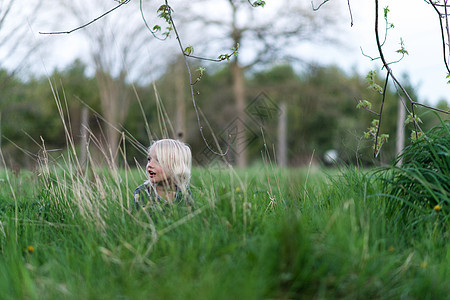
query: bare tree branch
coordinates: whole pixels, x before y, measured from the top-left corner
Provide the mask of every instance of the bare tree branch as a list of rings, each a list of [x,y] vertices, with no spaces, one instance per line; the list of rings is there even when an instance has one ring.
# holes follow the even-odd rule
[[[447,56],[450,51],[450,43],[449,45],[450,38],[448,38],[446,42],[445,35],[445,31],[443,21],[445,19],[447,31],[447,38],[450,35],[449,30],[449,25],[447,9],[447,2],[446,0],[444,4],[440,5],[430,0],[429,4],[431,4],[438,16],[440,25],[441,32],[441,36],[443,52],[443,56],[444,64],[448,72],[449,73],[450,73],[450,69],[448,59],[447,61]],[[444,7],[445,13],[441,13],[438,8],[439,7]],[[447,48],[449,48],[449,50],[447,53]]]
[[[109,14],[123,5],[127,4],[132,0],[125,0],[121,2],[120,3],[120,4],[109,10],[85,24],[70,30],[66,31],[46,32],[38,32],[41,34],[45,35],[64,34],[69,34],[76,31],[84,28],[88,26],[102,18]]]
[[[353,16],[350,3],[350,0],[348,0],[348,6],[351,22],[351,28],[353,25]]]
[[[41,0],[30,2],[27,7],[20,7],[20,3],[15,0],[4,0],[2,4],[3,6],[0,10],[0,47],[1,51],[0,62],[0,68],[7,68],[11,77],[16,74],[21,70],[27,67],[30,60],[36,53],[36,49],[42,45],[31,37],[31,26],[44,20],[39,13],[43,8],[43,1]],[[29,18],[29,13],[33,13],[33,18]]]
[[[190,56],[185,54],[184,48],[182,44],[181,38],[178,33],[177,29],[172,16],[171,10],[169,10],[170,21],[173,27],[174,32],[176,36],[179,46],[184,58],[187,71],[189,76],[191,96],[193,104],[197,119],[198,126],[203,140],[208,149],[213,153],[220,156],[224,156],[228,153],[231,142],[231,137],[229,134],[229,139],[227,147],[225,151],[220,150],[220,152],[213,150],[207,141],[205,136],[203,132],[203,127],[201,123],[195,97],[194,89],[193,88],[194,84],[192,80],[192,76],[189,64],[186,57]],[[169,0],[165,0],[166,5],[169,6],[168,1]]]
[[[389,80],[389,72],[387,72],[386,75],[385,84],[383,90],[382,99],[379,113],[378,114],[378,123],[377,130],[375,138],[374,157],[377,157],[379,153],[381,146],[379,148],[378,143],[378,141],[380,133],[380,130],[382,122],[383,111],[385,100],[388,82]]]
[[[324,1],[320,3],[318,7],[315,8],[314,5],[313,1],[311,1],[312,9],[315,11],[319,10],[321,7],[329,1],[331,0],[324,0]]]

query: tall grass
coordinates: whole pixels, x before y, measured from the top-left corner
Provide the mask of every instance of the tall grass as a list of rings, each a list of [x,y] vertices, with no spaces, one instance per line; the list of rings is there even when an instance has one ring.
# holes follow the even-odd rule
[[[196,202],[192,212],[175,208],[154,219],[128,208],[124,201],[135,185],[130,179],[127,184],[123,177],[140,178],[140,173],[118,171],[119,181],[109,172],[99,172],[84,186],[58,167],[49,173],[50,179],[30,173],[11,175],[10,185],[16,193],[19,217],[14,219],[14,202],[8,189],[2,189],[0,195],[0,292],[5,298],[54,299],[120,299],[209,299],[316,298],[445,299],[449,293],[448,277],[449,265],[448,234],[436,234],[431,227],[421,226],[420,236],[408,234],[406,227],[387,217],[386,201],[382,194],[382,184],[370,174],[350,168],[341,171],[338,175],[328,176],[318,171],[274,169],[266,177],[264,165],[257,165],[250,169],[237,171],[201,168],[194,169],[192,187]],[[270,194],[270,189],[275,190],[274,182],[278,182],[280,192]],[[49,180],[53,185],[42,185],[41,180]],[[86,201],[99,201],[97,208]],[[102,184],[96,184],[96,175]]]
[[[0,294],[2,299],[291,299],[307,298],[320,299],[446,299],[450,293],[448,281],[450,258],[448,232],[435,230],[434,222],[417,223],[413,234],[408,226],[391,217],[391,207],[379,173],[366,172],[349,167],[326,174],[320,169],[281,169],[271,163],[267,156],[263,163],[244,170],[235,170],[229,165],[213,168],[194,168],[191,187],[195,201],[192,208],[174,207],[160,214],[150,216],[133,208],[130,197],[135,187],[145,179],[142,171],[127,165],[121,168],[112,163],[102,167],[90,155],[86,167],[79,162],[73,143],[68,132],[69,152],[58,160],[52,160],[43,143],[39,169],[14,175],[7,169],[0,169]],[[111,152],[97,143],[107,161],[111,161]],[[440,215],[434,214],[431,221],[439,221]]]
[[[438,226],[443,226],[444,229],[449,229],[450,185],[450,122],[443,122],[440,126],[435,127],[418,140],[414,142],[404,150],[402,154],[398,157],[394,165],[381,170],[385,190],[389,205],[391,217],[401,222],[407,223],[413,227],[419,222],[431,222],[436,221]]]

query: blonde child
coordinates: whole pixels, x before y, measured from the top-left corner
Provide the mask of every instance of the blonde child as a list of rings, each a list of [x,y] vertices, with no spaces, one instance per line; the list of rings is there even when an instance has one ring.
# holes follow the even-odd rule
[[[191,151],[188,145],[177,140],[169,139],[156,140],[149,148],[147,160],[146,171],[148,180],[134,190],[134,201],[137,209],[144,208],[148,208],[152,210],[155,208],[159,209],[163,206],[173,204],[185,203],[190,204],[192,200],[192,196],[188,186],[191,174],[192,156]]]

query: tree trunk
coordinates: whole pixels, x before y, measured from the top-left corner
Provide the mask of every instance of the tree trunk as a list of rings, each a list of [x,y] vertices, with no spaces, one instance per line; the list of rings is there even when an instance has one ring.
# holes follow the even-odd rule
[[[245,126],[247,118],[245,112],[245,90],[244,81],[243,68],[239,66],[236,59],[232,65],[233,85],[233,90],[236,103],[236,124],[233,124],[235,132],[230,134],[235,134],[234,145],[233,145],[236,155],[236,163],[239,168],[243,168],[247,166],[247,134]]]
[[[281,102],[280,105],[280,112],[278,124],[278,148],[277,155],[278,165],[282,167],[288,166],[287,165],[287,106],[286,102]]]
[[[125,74],[122,72],[118,79],[112,78],[111,75],[104,72],[98,71],[96,77],[98,82],[101,104],[103,116],[105,120],[105,134],[107,149],[106,149],[112,164],[117,165],[117,159],[116,154],[119,146],[120,132],[120,124],[123,123],[128,112],[129,107],[129,103],[126,91],[125,80]]]
[[[404,129],[404,125],[406,114],[406,110],[404,104],[402,103],[404,102],[399,99],[398,110],[397,124],[396,137],[396,154],[399,155],[402,151],[404,148],[405,133]],[[401,165],[401,161],[399,161],[400,166]]]

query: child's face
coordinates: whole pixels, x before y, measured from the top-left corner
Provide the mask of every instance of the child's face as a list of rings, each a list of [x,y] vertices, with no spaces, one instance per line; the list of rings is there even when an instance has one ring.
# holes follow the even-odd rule
[[[153,184],[161,183],[165,181],[167,181],[167,177],[163,169],[157,160],[156,157],[154,149],[151,149],[148,155],[148,161],[146,167],[147,173],[149,177],[150,182],[155,183]]]

